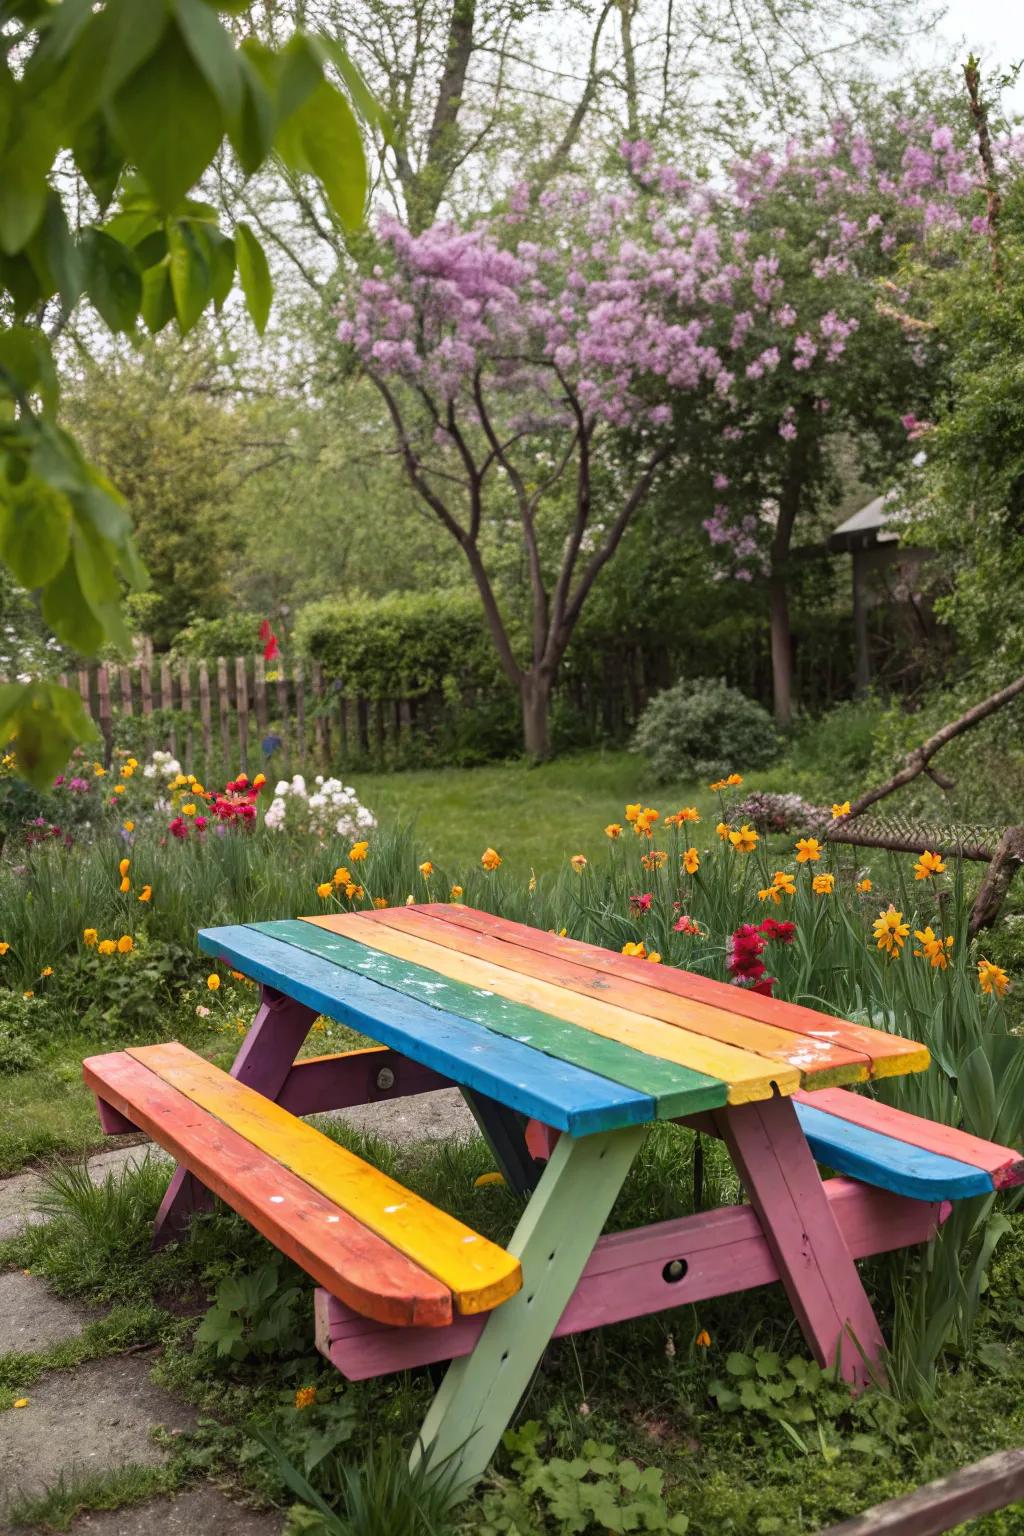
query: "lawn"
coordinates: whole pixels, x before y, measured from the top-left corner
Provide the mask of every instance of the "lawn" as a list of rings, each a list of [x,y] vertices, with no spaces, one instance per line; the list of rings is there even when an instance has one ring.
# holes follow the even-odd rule
[[[625,803],[643,798],[664,811],[695,804],[704,819],[715,809],[715,800],[706,787],[686,780],[656,786],[642,757],[622,751],[580,753],[535,767],[519,760],[479,768],[423,770],[396,774],[365,773],[355,776],[360,797],[382,821],[414,821],[418,844],[434,861],[455,867],[476,863],[485,847],[493,846],[509,864],[511,873],[527,877],[531,867],[539,874],[556,871],[576,851],[592,857],[601,849],[605,824],[623,821]]]

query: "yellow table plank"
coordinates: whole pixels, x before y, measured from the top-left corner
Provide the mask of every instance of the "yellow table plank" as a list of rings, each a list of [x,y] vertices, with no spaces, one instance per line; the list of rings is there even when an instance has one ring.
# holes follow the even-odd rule
[[[371,947],[428,968],[444,976],[534,1007],[594,1033],[715,1077],[727,1084],[729,1104],[772,1098],[775,1086],[782,1095],[792,1093],[801,1086],[801,1073],[794,1067],[766,1060],[756,1054],[694,1034],[676,1026],[553,985],[376,924],[367,924],[356,914],[332,914],[307,920]]]
[[[520,1263],[510,1254],[418,1196],[271,1101],[174,1043],[128,1049],[127,1053],[195,1103],[328,1198],[451,1289],[460,1313],[474,1313],[491,1309],[521,1288]]]

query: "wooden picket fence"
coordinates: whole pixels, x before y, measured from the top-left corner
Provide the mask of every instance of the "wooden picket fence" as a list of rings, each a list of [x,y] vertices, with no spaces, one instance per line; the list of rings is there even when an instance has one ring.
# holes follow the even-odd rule
[[[320,662],[298,663],[288,668],[267,667],[262,655],[202,660],[172,660],[145,654],[131,665],[98,664],[61,677],[62,683],[78,690],[102,736],[108,763],[118,741],[130,742],[136,748],[168,750],[192,770],[254,771],[272,756],[276,770],[287,764],[292,771],[339,768],[349,761],[383,760],[396,733],[411,727],[411,713],[405,700],[386,707],[383,701],[347,700],[325,681]]]

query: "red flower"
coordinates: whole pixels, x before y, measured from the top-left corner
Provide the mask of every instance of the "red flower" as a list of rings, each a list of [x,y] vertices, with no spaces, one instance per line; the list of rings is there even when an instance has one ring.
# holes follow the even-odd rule
[[[184,840],[188,834],[188,827],[187,823],[183,817],[179,816],[174,819],[169,825],[168,830],[174,837],[180,840]]]
[[[793,944],[796,928],[795,923],[787,921],[777,921],[771,918],[767,918],[760,925],[760,930],[768,940],[776,940],[785,944]]]
[[[754,992],[764,996],[772,997],[772,990],[776,982],[776,978],[765,975],[759,980],[755,982],[750,989]]]
[[[194,820],[194,824],[197,829],[201,830],[207,826],[207,818],[201,815],[197,815]]]
[[[682,915],[673,926],[675,931],[690,935],[699,936],[703,936],[702,931],[697,922],[687,915]]]
[[[258,634],[261,642],[267,642],[273,633],[269,620],[265,618],[260,624]]]
[[[645,912],[649,910],[652,904],[652,897],[651,893],[645,893],[641,894],[634,894],[629,897],[631,910],[635,912]]]
[[[265,661],[270,661],[276,659],[280,654],[277,636],[272,634],[269,639],[264,648],[263,654]]]

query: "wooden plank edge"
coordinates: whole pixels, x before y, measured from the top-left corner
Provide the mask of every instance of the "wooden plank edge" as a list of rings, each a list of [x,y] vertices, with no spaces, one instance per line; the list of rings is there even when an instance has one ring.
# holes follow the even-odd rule
[[[1024,1498],[1024,1448],[1002,1451],[909,1493],[895,1498],[820,1532],[818,1536],[939,1536],[968,1520],[1006,1508]]]

